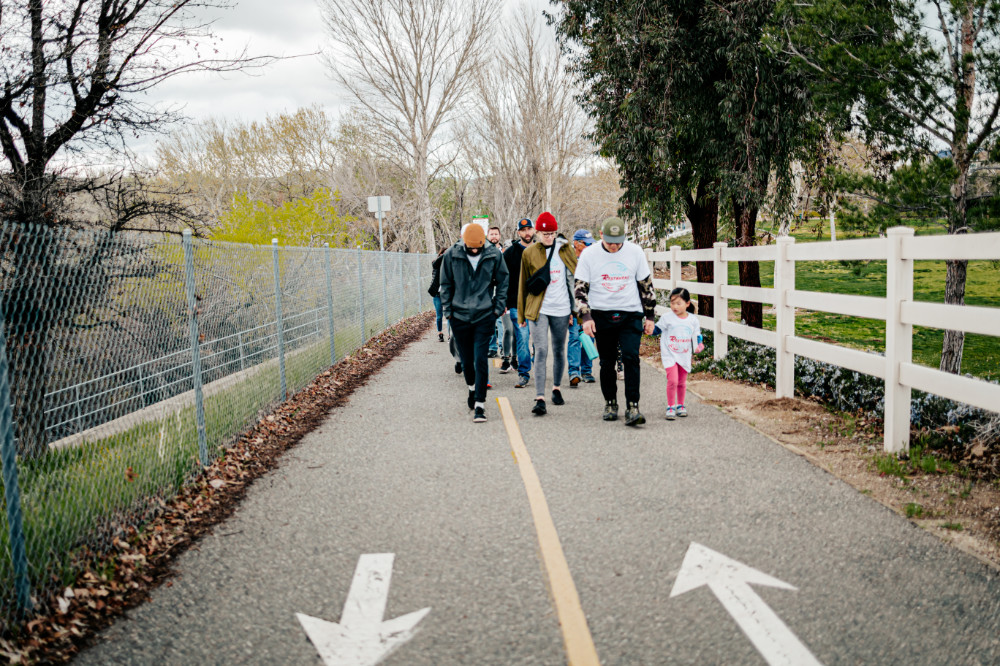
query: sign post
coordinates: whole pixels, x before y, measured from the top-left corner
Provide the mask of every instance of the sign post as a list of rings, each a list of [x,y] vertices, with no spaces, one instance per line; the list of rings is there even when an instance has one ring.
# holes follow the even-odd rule
[[[379,247],[380,251],[384,251],[383,229],[383,221],[384,213],[391,210],[391,198],[388,196],[373,196],[368,198],[368,211],[375,213],[379,224]]]

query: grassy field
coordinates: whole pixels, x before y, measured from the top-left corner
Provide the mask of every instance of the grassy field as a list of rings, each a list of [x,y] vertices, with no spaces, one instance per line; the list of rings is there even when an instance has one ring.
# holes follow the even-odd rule
[[[832,262],[796,262],[796,286],[799,290],[884,297],[886,286],[886,262]],[[796,317],[796,335],[871,351],[884,351],[885,322],[820,312],[800,311]],[[962,372],[987,379],[1000,380],[1000,337],[968,334],[965,339],[962,366]],[[966,288],[966,304],[1000,308],[1000,261],[969,261]],[[940,303],[944,301],[946,265],[944,261],[917,261],[914,267],[914,300]],[[930,367],[939,365],[944,330],[915,327],[913,345],[914,362]],[[797,243],[817,241],[815,222],[793,233]],[[773,287],[773,263],[763,261],[760,265],[762,287]],[[737,263],[729,263],[729,284],[739,284]],[[941,232],[937,226],[926,224],[916,230],[919,235]],[[730,301],[730,320],[739,321],[739,302]],[[774,316],[765,308],[764,327],[774,329]],[[829,224],[824,221],[822,240],[829,240]],[[838,240],[850,237],[838,231]]]

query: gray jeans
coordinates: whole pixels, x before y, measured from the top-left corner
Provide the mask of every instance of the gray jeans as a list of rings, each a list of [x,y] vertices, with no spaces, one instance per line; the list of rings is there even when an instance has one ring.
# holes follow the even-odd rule
[[[502,315],[501,319],[504,331],[502,345],[502,356],[506,358],[516,360],[516,348],[514,348],[514,332],[513,327],[518,325],[516,321],[512,321],[508,310]]]
[[[528,321],[531,339],[534,346],[534,360],[536,396],[545,396],[546,368],[546,361],[549,349],[548,339],[551,334],[553,354],[553,388],[559,388],[566,363],[566,342],[570,316],[568,315],[555,317],[539,314],[537,321]]]

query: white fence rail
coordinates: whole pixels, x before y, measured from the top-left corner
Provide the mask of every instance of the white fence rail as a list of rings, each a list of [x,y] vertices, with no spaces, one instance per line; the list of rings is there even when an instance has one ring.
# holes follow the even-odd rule
[[[988,410],[1000,411],[1000,385],[948,373],[912,363],[913,325],[1000,337],[1000,308],[947,305],[913,301],[913,261],[918,260],[1000,260],[1000,233],[916,237],[909,227],[890,228],[884,238],[812,243],[796,245],[793,237],[780,237],[774,245],[749,248],[729,248],[726,243],[716,243],[712,249],[685,251],[675,245],[665,252],[646,251],[647,261],[669,264],[671,278],[653,280],[657,289],[687,288],[691,293],[714,297],[714,317],[698,316],[703,328],[714,332],[716,359],[726,357],[729,335],[776,348],[776,396],[791,397],[794,393],[794,361],[796,354],[884,379],[885,383],[884,448],[891,453],[909,449],[911,390],[916,389]],[[795,261],[877,260],[887,262],[887,282],[885,298],[795,290]],[[795,336],[796,308],[886,321],[885,356]],[[776,305],[776,331],[763,330],[728,321],[728,300],[745,300]],[[774,262],[774,288],[753,288],[728,285],[728,262],[752,260]],[[692,283],[681,280],[681,264],[685,261],[713,261],[715,283]]]

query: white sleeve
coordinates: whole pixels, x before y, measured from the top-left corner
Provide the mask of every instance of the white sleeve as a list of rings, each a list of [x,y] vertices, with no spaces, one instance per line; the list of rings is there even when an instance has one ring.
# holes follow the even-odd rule
[[[574,273],[574,278],[588,283],[591,281],[590,276],[590,263],[588,259],[588,253],[584,251],[579,258],[578,264]]]

